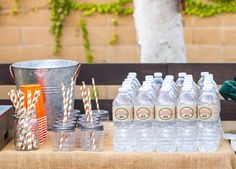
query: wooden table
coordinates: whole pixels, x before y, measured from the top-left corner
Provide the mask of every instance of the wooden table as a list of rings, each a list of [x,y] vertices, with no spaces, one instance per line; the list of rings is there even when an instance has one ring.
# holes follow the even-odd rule
[[[49,132],[49,136],[48,141],[41,145],[39,150],[35,151],[23,152],[15,151],[13,141],[8,144],[0,153],[0,169],[27,169],[25,168],[34,169],[70,169],[74,168],[79,169],[112,169],[116,168],[121,169],[236,169],[236,159],[235,155],[227,141],[222,141],[221,147],[219,151],[215,153],[202,153],[198,152],[194,153],[181,153],[177,152],[173,153],[162,153],[158,152],[150,153],[117,153],[112,150],[112,134],[106,137],[105,146],[105,151],[101,152],[85,152],[78,149],[76,151],[68,152],[56,152],[52,150],[52,133]]]

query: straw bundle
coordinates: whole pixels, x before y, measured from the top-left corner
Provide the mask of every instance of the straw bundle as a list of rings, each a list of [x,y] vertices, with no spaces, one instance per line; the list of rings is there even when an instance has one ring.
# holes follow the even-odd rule
[[[40,91],[36,91],[32,100],[32,95],[31,91],[27,91],[27,109],[26,109],[24,100],[25,96],[24,95],[20,90],[18,91],[11,90],[8,94],[16,110],[14,115],[18,118],[18,122],[15,127],[16,133],[15,137],[16,149],[19,150],[28,150],[37,149],[37,143],[36,128],[34,119],[32,118],[33,114],[35,111],[36,104],[37,104],[40,93]],[[35,128],[31,128],[34,126]]]

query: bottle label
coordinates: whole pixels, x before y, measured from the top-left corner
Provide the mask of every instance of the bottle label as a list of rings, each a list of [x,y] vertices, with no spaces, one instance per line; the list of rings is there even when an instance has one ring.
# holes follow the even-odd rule
[[[145,121],[146,120],[153,120],[154,118],[154,106],[134,106],[134,119],[137,120]]]
[[[193,120],[197,119],[197,106],[195,105],[191,105],[189,106],[178,106],[177,109],[177,119],[186,120]]]
[[[116,107],[113,107],[113,120],[116,121],[129,121],[133,120],[133,107],[131,106],[120,106]]]
[[[199,119],[207,121],[210,121],[215,120],[219,118],[219,114],[221,110],[220,106],[218,105],[200,105],[202,106],[198,106],[198,115]]]
[[[171,121],[175,120],[176,116],[175,118],[176,114],[175,116],[175,106],[156,106],[155,109],[155,119],[159,121]]]

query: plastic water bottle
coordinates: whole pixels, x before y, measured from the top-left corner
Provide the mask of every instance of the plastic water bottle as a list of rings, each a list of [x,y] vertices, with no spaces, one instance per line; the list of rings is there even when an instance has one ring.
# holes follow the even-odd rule
[[[176,85],[176,83],[175,85],[171,79],[167,79],[165,78],[163,82],[163,86],[170,85],[171,87],[171,91],[176,98],[177,98],[179,94],[179,90]]]
[[[155,72],[154,75],[154,80],[158,87],[161,87],[163,82],[162,73],[160,72]]]
[[[135,72],[129,72],[127,77],[129,80],[129,78],[134,80],[138,87],[140,87],[141,86],[139,80],[137,78],[137,73]]]
[[[185,72],[181,72],[179,73],[178,74],[178,78],[176,82],[176,83],[180,90],[182,88],[183,84],[186,74]]]
[[[180,92],[175,90],[177,89],[173,88],[174,87],[170,84],[172,83],[168,80],[164,80],[163,83],[162,87],[163,86],[169,86],[170,90],[171,91],[169,91],[171,96],[176,100],[177,100],[179,93],[177,92]]]
[[[153,140],[153,123],[152,125],[154,118],[154,102],[153,98],[149,93],[148,91],[149,89],[145,87],[141,87],[140,89],[139,87],[139,94],[138,94],[134,103],[134,132],[135,136],[134,137],[135,147],[135,151],[138,152],[152,152],[153,150],[153,145],[151,144]]]
[[[156,124],[156,129],[155,140],[157,144],[157,150],[165,152],[172,152],[176,150],[176,130],[175,111],[176,99],[170,94],[171,88],[170,84],[165,86],[162,86],[160,93],[155,106],[155,119],[157,123]]]
[[[155,89],[152,88],[154,87],[152,87],[150,82],[144,81],[143,83],[143,87],[148,88],[148,91],[147,91],[151,96],[154,101],[157,97],[157,94]]]
[[[197,113],[197,102],[191,91],[191,86],[183,86],[181,92],[177,101],[177,150],[183,152],[193,152],[197,150],[197,138],[198,134]]]
[[[119,92],[113,102],[113,121],[115,128],[115,130],[113,140],[113,147],[114,151],[121,152],[129,152],[133,151],[133,125],[133,103],[128,92],[127,88],[119,88]]]
[[[186,81],[190,83],[191,84],[195,94],[196,94],[197,97],[199,97],[199,93],[200,89],[198,85],[197,85],[193,79],[193,76],[189,74],[188,73],[185,77],[184,83]]]
[[[198,84],[201,88],[203,86],[203,82],[206,76],[209,75],[209,72],[201,72],[201,76],[198,82]]]
[[[214,87],[211,85],[208,85],[204,86],[202,90],[203,90],[201,95],[199,99],[198,109],[198,113],[199,123],[198,122],[199,130],[199,134],[198,147],[199,151],[208,152],[213,152],[218,150],[221,142],[221,134],[220,115],[221,107],[219,98],[217,97],[212,89]]]
[[[152,85],[155,90],[159,90],[159,86],[155,83],[154,78],[152,75],[146,75],[145,77],[145,81],[150,81]]]

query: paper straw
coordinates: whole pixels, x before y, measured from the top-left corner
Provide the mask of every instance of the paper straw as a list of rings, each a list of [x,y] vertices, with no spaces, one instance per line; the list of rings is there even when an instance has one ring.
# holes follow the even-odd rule
[[[88,92],[87,88],[84,81],[82,83],[82,87],[81,92],[83,100],[84,108],[86,116],[87,123],[88,122],[90,122],[90,116],[89,107]]]
[[[90,142],[92,146],[92,150],[96,150],[96,144],[95,133],[92,131],[90,134]]]
[[[93,122],[92,110],[91,101],[90,90],[91,89],[87,88],[87,95],[88,105],[88,109],[90,120],[91,125]]]
[[[63,101],[63,125],[67,120],[67,108],[66,103],[67,103],[66,99],[66,95],[65,86],[64,84],[60,84],[62,85],[62,89]]]
[[[100,112],[100,110],[99,105],[97,92],[94,78],[92,78],[92,85],[94,93],[96,105],[98,112]]]
[[[8,93],[8,94],[12,103],[13,103],[14,108],[15,107],[17,113],[19,110],[19,100],[18,102],[17,97],[15,93],[11,91],[9,92]]]
[[[68,115],[69,117],[72,109],[73,96],[74,82],[73,78],[71,78],[70,92],[69,98],[68,109]]]
[[[38,101],[39,97],[41,93],[40,90],[36,90],[34,93],[34,96],[32,102],[32,107],[33,111],[36,110],[36,105]]]
[[[32,109],[32,105],[31,103],[32,101],[31,94],[32,94],[30,90],[28,90],[27,93],[27,110],[29,113]]]

